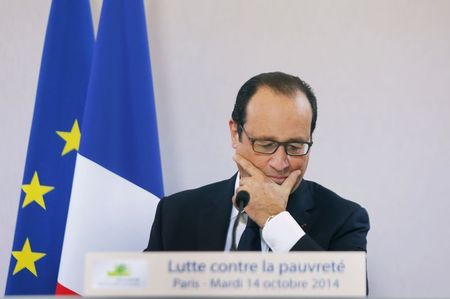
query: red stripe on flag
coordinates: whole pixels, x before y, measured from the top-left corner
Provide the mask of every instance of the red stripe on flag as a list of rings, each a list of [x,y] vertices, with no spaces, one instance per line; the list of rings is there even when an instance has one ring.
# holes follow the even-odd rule
[[[57,283],[56,290],[55,294],[58,295],[67,295],[80,296],[77,293],[67,288],[61,284],[59,283]]]

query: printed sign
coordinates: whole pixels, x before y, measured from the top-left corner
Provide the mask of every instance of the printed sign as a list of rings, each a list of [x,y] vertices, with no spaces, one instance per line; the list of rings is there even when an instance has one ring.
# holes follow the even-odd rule
[[[153,296],[277,296],[366,296],[366,256],[364,252],[299,252],[283,254],[244,252],[235,253],[215,252],[183,252],[159,253],[90,253],[87,258],[85,281],[85,296],[119,296],[124,295]]]

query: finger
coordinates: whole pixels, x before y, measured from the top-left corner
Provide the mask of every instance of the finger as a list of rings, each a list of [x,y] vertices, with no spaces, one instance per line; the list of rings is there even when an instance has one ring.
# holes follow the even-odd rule
[[[239,188],[245,185],[247,180],[249,180],[247,179],[251,177],[245,177],[241,176],[239,179]]]
[[[233,156],[233,160],[237,163],[240,168],[251,176],[263,176],[264,174],[256,167],[249,161],[240,155],[238,154],[236,154]]]
[[[291,192],[294,186],[295,186],[299,179],[301,174],[301,170],[295,170],[288,176],[281,186],[290,192]]]
[[[239,188],[243,187],[241,186],[252,184],[255,180],[253,178],[246,176],[248,177],[241,177],[239,180],[239,186],[240,184]]]

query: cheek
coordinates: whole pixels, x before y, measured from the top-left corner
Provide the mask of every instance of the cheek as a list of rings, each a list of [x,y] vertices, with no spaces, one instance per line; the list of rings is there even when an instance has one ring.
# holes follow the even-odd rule
[[[238,144],[236,148],[236,153],[240,155],[249,161],[256,167],[262,170],[263,170],[268,163],[269,162],[269,158],[270,156],[258,154],[259,153],[255,153],[251,147],[244,144]]]
[[[236,144],[236,153],[242,156],[247,159],[250,159],[251,156],[254,152],[251,145],[249,144],[243,143],[242,141],[237,143]]]
[[[269,157],[265,155],[261,155],[254,153],[253,153],[251,157],[249,159],[252,163],[254,165],[259,169],[265,172],[266,168],[268,168],[270,158]]]

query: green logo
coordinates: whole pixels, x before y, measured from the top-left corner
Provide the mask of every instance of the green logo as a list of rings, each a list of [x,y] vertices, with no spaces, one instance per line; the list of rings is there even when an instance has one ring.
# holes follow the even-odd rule
[[[125,276],[129,276],[130,274],[128,271],[127,266],[124,264],[120,264],[116,266],[115,266],[114,270],[107,273],[108,276],[112,276],[116,277],[118,276],[122,277]]]

